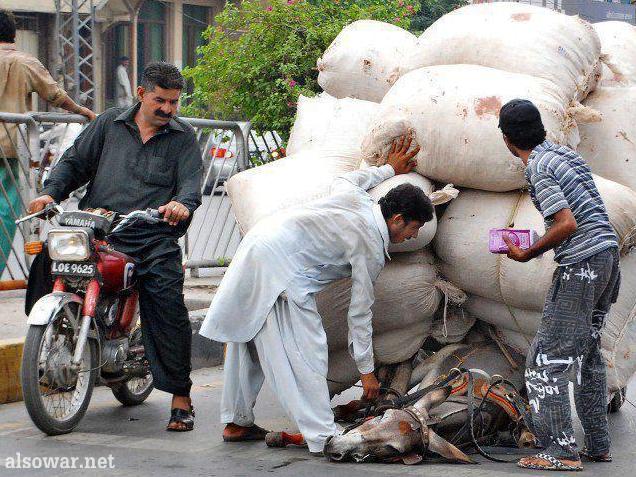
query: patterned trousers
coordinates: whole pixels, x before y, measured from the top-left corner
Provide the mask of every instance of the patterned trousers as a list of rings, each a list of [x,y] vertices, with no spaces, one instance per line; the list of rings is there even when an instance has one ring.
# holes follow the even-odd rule
[[[609,451],[610,445],[607,417],[607,392],[605,364],[600,352],[600,337],[606,316],[612,303],[616,302],[620,284],[619,254],[616,248],[611,248],[573,265],[557,267],[546,301],[540,326],[527,357],[525,378],[536,436],[547,453],[555,457],[578,460],[578,453],[573,430],[568,385],[573,379],[576,410],[584,428],[586,448],[594,455],[600,455]]]

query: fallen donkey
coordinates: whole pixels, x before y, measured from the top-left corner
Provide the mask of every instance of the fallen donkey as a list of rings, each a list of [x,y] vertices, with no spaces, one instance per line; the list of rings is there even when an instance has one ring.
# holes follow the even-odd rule
[[[444,379],[421,390],[383,403],[370,413],[376,416],[364,419],[349,427],[341,435],[330,437],[325,446],[325,454],[331,461],[378,462],[402,462],[406,464],[420,463],[428,453],[434,453],[452,462],[474,463],[466,452],[473,450],[496,460],[483,451],[482,445],[515,445],[521,447],[534,446],[534,438],[523,421],[527,411],[527,403],[517,392],[513,384],[499,376],[491,377],[483,371],[452,368]]]

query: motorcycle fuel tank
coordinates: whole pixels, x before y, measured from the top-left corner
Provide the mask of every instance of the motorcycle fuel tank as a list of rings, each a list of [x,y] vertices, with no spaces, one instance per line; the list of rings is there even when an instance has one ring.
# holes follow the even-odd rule
[[[123,253],[113,250],[106,252],[98,252],[102,277],[104,290],[109,293],[116,293],[129,288],[135,284],[135,264],[133,259]]]

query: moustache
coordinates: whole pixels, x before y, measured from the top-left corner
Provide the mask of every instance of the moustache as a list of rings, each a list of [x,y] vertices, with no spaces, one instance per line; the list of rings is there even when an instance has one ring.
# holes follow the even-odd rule
[[[154,114],[159,117],[166,119],[170,119],[174,116],[171,114],[167,114],[162,111],[163,110],[157,109],[159,110],[155,110]]]

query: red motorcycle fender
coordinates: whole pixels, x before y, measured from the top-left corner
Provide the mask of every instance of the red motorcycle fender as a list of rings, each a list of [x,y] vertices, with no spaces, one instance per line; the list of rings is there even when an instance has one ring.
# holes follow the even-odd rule
[[[34,305],[28,317],[27,324],[30,325],[47,325],[54,316],[67,304],[73,302],[83,305],[83,300],[77,295],[73,293],[63,292],[53,292],[40,298]]]

